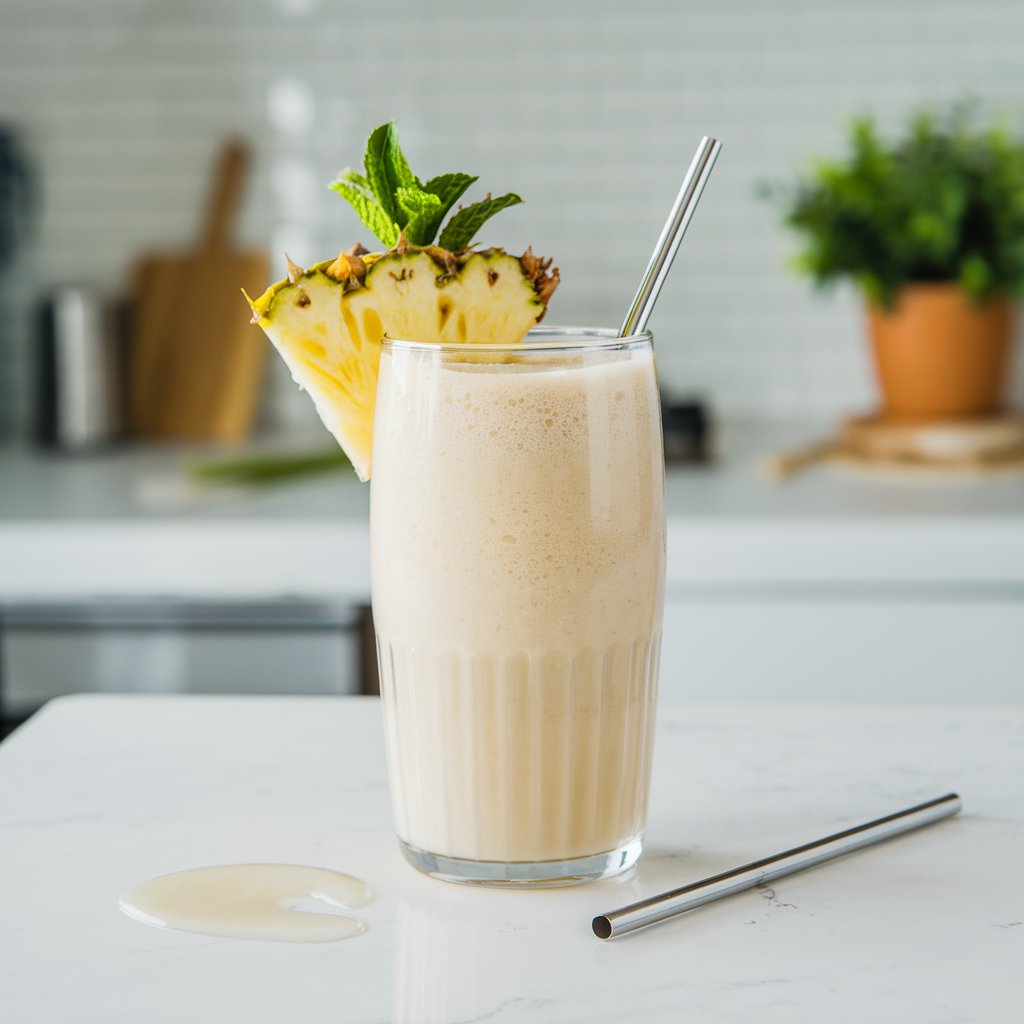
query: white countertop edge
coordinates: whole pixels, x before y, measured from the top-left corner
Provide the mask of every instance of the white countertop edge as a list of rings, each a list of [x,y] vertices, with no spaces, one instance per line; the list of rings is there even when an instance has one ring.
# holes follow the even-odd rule
[[[249,599],[277,598],[290,596],[343,598],[365,602],[369,593],[369,536],[367,527],[344,522],[291,521],[279,522],[87,522],[8,523],[0,533],[0,598],[6,601],[144,596]]]
[[[293,596],[367,601],[369,593],[369,531],[365,521],[339,520],[145,520],[7,522],[0,532],[0,600],[13,602],[108,597],[169,597],[260,600]],[[1024,520],[993,517],[984,521],[955,519],[905,519],[884,521],[857,519],[709,520],[669,517],[667,589],[708,586],[816,584],[1024,585]]]

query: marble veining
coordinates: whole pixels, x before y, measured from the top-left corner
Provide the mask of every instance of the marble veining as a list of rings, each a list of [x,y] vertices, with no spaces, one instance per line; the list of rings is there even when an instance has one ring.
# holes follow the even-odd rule
[[[3,1024],[279,1021],[421,1024],[528,1021],[917,1022],[1017,1022],[1024,946],[1024,887],[1020,872],[1024,820],[1024,711],[993,708],[662,706],[659,715],[647,850],[630,875],[576,888],[525,893],[456,887],[421,877],[402,861],[391,832],[378,704],[368,699],[133,697],[97,696],[57,700],[0,747],[0,861],[6,882],[0,907]],[[145,929],[118,913],[117,896],[131,881],[203,865],[254,861],[323,865],[364,878],[379,897],[358,912],[368,929],[357,941],[320,945],[241,942]],[[955,788],[965,799],[961,816],[606,944],[593,938],[588,923],[595,914]]]

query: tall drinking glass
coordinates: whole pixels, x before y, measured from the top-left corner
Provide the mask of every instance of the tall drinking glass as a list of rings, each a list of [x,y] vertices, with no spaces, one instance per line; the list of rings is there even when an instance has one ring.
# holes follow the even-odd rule
[[[375,418],[371,495],[372,587],[394,820],[404,854],[420,870],[445,880],[491,884],[554,885],[604,877],[629,868],[640,854],[648,799],[664,586],[665,529],[663,456],[659,398],[650,333],[622,339],[614,331],[544,328],[532,331],[523,345],[504,347],[383,341]]]

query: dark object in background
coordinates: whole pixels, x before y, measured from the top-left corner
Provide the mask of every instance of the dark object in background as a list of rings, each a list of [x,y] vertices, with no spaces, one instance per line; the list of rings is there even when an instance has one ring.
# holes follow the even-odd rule
[[[13,129],[0,125],[0,272],[4,271],[12,261],[27,231],[33,203],[30,169]]]
[[[666,463],[707,463],[710,459],[710,422],[705,404],[695,400],[672,402],[662,395],[662,408],[665,457]]]
[[[13,404],[12,398],[17,388],[12,369],[15,364],[12,354],[13,338],[18,332],[18,328],[12,325],[18,319],[13,298],[9,292],[10,276],[16,257],[25,246],[35,204],[31,166],[12,127],[0,125],[0,306],[5,312],[0,319],[0,438],[4,437],[13,423],[11,411]]]
[[[326,695],[359,693],[361,644],[358,608],[342,598],[303,598],[215,600],[156,597],[89,597],[77,601],[7,601],[0,610],[0,727],[14,724],[52,698],[75,692],[265,694],[283,692]]]
[[[99,294],[91,287],[65,286],[57,289],[44,299],[40,307],[36,342],[39,421],[37,425],[37,437],[41,443],[69,451],[94,448],[110,442],[119,435],[122,425],[122,388],[118,342],[110,313]]]

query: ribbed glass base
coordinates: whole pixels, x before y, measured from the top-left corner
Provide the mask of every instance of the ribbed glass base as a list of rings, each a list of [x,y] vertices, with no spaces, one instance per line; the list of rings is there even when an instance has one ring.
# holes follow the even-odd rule
[[[507,888],[535,888],[564,886],[593,881],[623,873],[635,864],[642,850],[642,836],[615,850],[577,859],[534,862],[513,862],[481,861],[450,857],[421,850],[399,839],[399,844],[406,859],[418,870],[432,877],[449,882]]]

